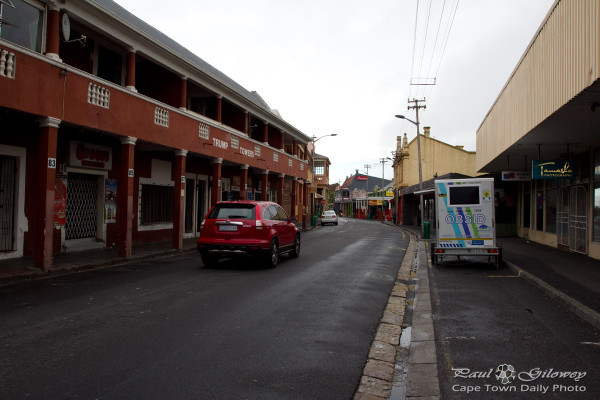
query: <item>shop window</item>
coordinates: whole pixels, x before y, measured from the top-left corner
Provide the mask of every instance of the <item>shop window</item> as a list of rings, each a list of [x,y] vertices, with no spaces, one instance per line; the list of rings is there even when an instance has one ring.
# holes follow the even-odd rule
[[[0,25],[0,38],[11,42],[37,52],[41,52],[43,17],[43,10],[39,7],[33,5],[30,2],[22,0],[12,0],[12,7],[4,2],[0,2],[0,18],[2,22]]]
[[[588,151],[577,156],[574,160],[574,165],[575,176],[574,183],[577,184],[582,184],[589,183],[590,179],[590,154]]]
[[[523,195],[523,228],[530,228],[531,208],[531,188],[529,182],[524,182],[523,185],[524,194]]]
[[[173,210],[174,190],[173,186],[166,186],[147,184],[143,184],[141,190],[141,199],[140,203],[141,207],[140,214],[140,225],[168,224],[173,222]]]
[[[495,192],[496,220],[497,223],[506,224],[516,224],[516,220],[517,212],[515,204],[516,200],[514,195],[517,193],[518,187],[516,182],[504,182],[501,186],[497,188]]]
[[[536,230],[543,231],[544,202],[543,187],[543,182],[539,181],[537,183],[536,195],[535,212],[535,216],[536,220],[535,222]]]
[[[557,188],[548,188],[546,191],[545,216],[546,220],[546,224],[545,231],[549,233],[556,233],[557,213]]]
[[[600,243],[600,148],[596,148],[594,152],[594,182],[593,205],[593,210],[592,233],[592,241],[595,242]]]

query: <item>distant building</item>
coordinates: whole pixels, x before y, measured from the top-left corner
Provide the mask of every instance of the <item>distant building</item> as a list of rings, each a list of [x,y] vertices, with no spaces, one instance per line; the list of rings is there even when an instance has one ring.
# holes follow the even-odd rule
[[[387,180],[377,177],[362,174],[361,175],[357,169],[355,174],[347,178],[342,184],[337,186],[335,190],[335,203],[334,208],[336,212],[348,216],[354,216],[356,209],[357,209],[356,202],[359,199],[367,198],[369,193],[373,192],[377,188],[381,189],[383,187],[392,183],[392,180]]]
[[[329,178],[329,168],[331,163],[328,157],[315,153],[313,156],[313,160],[314,170],[312,184],[313,206],[313,213],[322,211],[331,208],[334,204],[330,204],[329,195],[330,191]]]
[[[419,155],[417,137],[408,143],[406,132],[403,137],[398,136],[396,150],[393,164],[394,172],[394,199],[391,201],[395,223],[406,225],[420,225],[419,202],[421,197],[413,195],[419,192]],[[432,186],[434,178],[444,176],[457,176],[472,177],[480,175],[476,171],[476,152],[464,150],[462,145],[452,145],[433,138],[430,133],[430,127],[423,127],[424,133],[420,135],[421,158],[421,174],[423,183],[430,181]],[[433,196],[429,192],[424,202],[424,216],[426,220],[433,220]],[[425,183],[422,190],[426,190]]]
[[[430,127],[423,127],[424,133],[420,135],[422,180],[426,181],[434,177],[452,173],[457,173],[469,176],[477,176],[476,167],[476,152],[464,150],[463,146],[454,146],[430,137]],[[409,142],[405,133],[403,138],[397,137],[396,155],[393,166],[395,187],[399,189],[411,186],[419,183],[418,144],[416,138]]]

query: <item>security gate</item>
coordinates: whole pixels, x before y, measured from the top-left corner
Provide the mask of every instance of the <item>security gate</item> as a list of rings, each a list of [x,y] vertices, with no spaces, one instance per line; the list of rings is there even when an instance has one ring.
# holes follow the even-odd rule
[[[185,185],[185,202],[184,225],[184,237],[195,237],[199,236],[200,227],[206,212],[206,181],[201,179],[191,178],[187,177]]]
[[[558,190],[557,218],[557,225],[556,229],[557,233],[557,241],[559,245],[569,246],[569,190],[566,186]]]
[[[584,186],[576,186],[571,188],[570,195],[569,218],[569,247],[571,251],[580,253],[587,254],[587,192]]]
[[[16,175],[16,159],[9,157],[0,156],[0,252],[10,251],[14,251],[14,227]]]
[[[74,173],[68,173],[65,237],[66,240],[89,238],[95,238],[97,235],[97,226],[98,210],[97,206],[98,194],[98,176]]]

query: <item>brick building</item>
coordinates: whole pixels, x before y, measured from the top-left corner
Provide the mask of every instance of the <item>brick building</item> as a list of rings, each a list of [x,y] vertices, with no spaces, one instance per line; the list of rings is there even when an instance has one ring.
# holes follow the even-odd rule
[[[131,257],[132,242],[172,241],[174,249],[181,248],[183,238],[197,236],[201,222],[210,206],[217,201],[231,199],[267,199],[280,203],[290,215],[305,224],[309,197],[307,135],[288,123],[255,92],[248,91],[218,70],[110,0],[52,1],[12,0],[2,2],[0,41],[0,212],[0,260],[34,255],[36,266],[49,271],[52,267],[52,254],[60,252],[117,246],[122,257]]]

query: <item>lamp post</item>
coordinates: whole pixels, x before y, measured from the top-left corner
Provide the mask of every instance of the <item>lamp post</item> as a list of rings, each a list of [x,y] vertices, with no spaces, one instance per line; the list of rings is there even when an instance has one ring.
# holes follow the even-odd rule
[[[417,135],[418,157],[418,162],[419,184],[420,207],[421,229],[421,238],[424,234],[424,211],[423,196],[422,192],[423,188],[422,173],[421,150],[420,141],[419,122],[418,115],[418,108],[416,108],[417,121],[413,121],[407,118],[403,115],[395,115],[395,117],[400,119],[404,119],[416,125],[417,129]]]
[[[393,209],[398,206],[397,205],[395,198],[395,180],[396,178],[395,169],[393,174],[392,181],[392,187],[394,194],[394,206],[391,208]],[[392,162],[392,167],[394,167],[394,164],[395,160],[389,157],[387,157],[385,158],[391,162]],[[396,226],[396,222],[393,216],[394,214],[393,212],[392,215],[392,224]]]
[[[313,183],[315,186],[315,198],[313,198],[312,205],[312,212],[311,214],[314,220],[315,212],[315,202],[316,194],[318,194],[318,182],[316,181],[315,174],[316,176],[315,169],[315,158],[316,148],[315,143],[319,140],[325,137],[332,136],[337,136],[336,132],[335,134],[331,134],[320,136],[321,137],[312,136],[313,147],[312,156],[312,167],[313,179]]]

